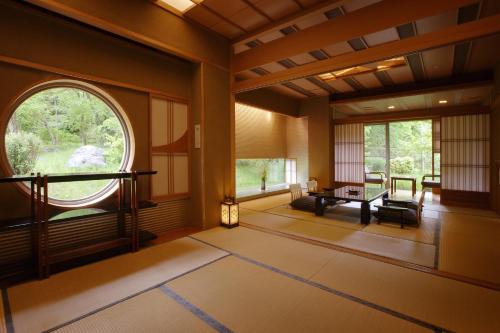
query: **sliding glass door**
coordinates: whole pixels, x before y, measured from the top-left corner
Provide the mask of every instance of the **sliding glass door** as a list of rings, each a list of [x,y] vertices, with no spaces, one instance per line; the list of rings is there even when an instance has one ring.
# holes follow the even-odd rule
[[[390,172],[391,176],[409,177],[415,177],[417,180],[417,188],[420,189],[421,185],[422,176],[426,174],[432,174],[432,160],[433,156],[432,149],[432,120],[420,120],[416,121],[393,122],[389,124],[390,152]],[[402,182],[400,186],[398,182],[398,188],[410,189],[410,183],[406,182]]]
[[[364,159],[365,172],[385,172],[388,178],[393,177],[415,177],[417,181],[417,190],[421,188],[421,181],[424,174],[433,174],[433,163],[435,173],[439,175],[439,146],[433,140],[433,120],[418,120],[416,121],[408,121],[392,122],[377,124],[365,124],[364,129]],[[398,189],[411,189],[411,182],[398,182]],[[436,136],[436,125],[434,123],[434,136]]]
[[[383,172],[387,174],[388,170],[387,165],[387,123],[382,124],[368,124],[364,126],[365,160],[365,172]]]

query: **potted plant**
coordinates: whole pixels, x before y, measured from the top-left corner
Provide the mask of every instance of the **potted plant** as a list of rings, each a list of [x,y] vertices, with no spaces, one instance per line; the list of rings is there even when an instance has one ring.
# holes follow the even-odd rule
[[[264,165],[262,169],[261,176],[261,191],[265,191],[266,189],[267,170],[267,165]]]

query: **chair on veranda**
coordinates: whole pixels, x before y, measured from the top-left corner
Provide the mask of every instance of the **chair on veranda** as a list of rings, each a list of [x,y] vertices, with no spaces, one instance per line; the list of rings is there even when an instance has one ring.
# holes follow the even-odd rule
[[[427,174],[423,176],[421,184],[422,184],[422,188],[440,189],[441,187],[441,179],[440,175],[437,175]]]
[[[370,172],[367,166],[365,166],[365,183],[373,184],[377,184],[381,185],[381,188],[383,188],[387,182],[387,177],[385,172],[379,171]]]
[[[375,206],[379,210],[373,214],[378,220],[378,225],[382,221],[396,222],[401,224],[401,229],[406,224],[410,225],[410,224],[419,226],[421,222],[422,218],[423,204],[427,190],[425,187],[422,191],[421,196],[418,202],[413,200],[398,200],[384,199],[384,205],[380,206],[380,205]]]

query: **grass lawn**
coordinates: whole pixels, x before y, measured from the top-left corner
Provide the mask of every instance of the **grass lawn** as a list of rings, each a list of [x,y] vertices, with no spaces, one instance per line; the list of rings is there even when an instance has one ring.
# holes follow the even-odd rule
[[[74,151],[79,148],[79,146],[75,146],[57,150],[59,151],[49,151],[43,150],[38,159],[34,170],[44,174],[47,173],[70,173],[93,172],[109,172],[118,170],[120,165],[115,163],[100,167],[95,167],[73,168],[67,166],[67,162],[71,157]],[[49,186],[49,195],[51,198],[63,200],[73,200],[87,197],[97,192],[112,181],[108,180],[98,180],[96,181],[73,182],[63,183],[54,183]]]

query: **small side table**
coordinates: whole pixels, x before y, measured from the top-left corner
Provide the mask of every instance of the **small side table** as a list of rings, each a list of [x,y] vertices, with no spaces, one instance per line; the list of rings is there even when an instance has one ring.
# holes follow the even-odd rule
[[[397,181],[400,180],[407,181],[411,181],[412,183],[412,196],[415,196],[416,194],[416,178],[414,177],[391,177],[391,195],[396,192]]]

